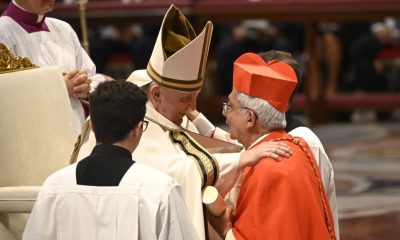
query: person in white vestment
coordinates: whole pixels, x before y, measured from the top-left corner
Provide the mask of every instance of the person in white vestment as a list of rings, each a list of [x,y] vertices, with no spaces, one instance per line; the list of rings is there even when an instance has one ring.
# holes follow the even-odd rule
[[[77,163],[71,165],[58,171],[47,178],[40,192],[24,232],[23,239],[29,240],[64,239],[106,240],[139,239],[147,240],[152,239],[168,239],[172,240],[199,239],[188,215],[181,186],[173,178],[162,172],[132,160],[131,152],[137,147],[143,132],[147,127],[147,121],[143,119],[146,111],[145,103],[148,97],[133,83],[122,81],[111,81],[99,85],[97,89],[89,97],[91,106],[90,111],[92,128],[96,137],[96,146],[88,157]]]
[[[16,55],[29,58],[34,64],[40,67],[58,65],[64,73],[64,77],[74,115],[75,130],[77,135],[80,133],[85,117],[83,108],[80,99],[86,99],[89,91],[97,86],[99,82],[104,81],[104,76],[96,73],[95,65],[81,46],[77,35],[69,24],[60,20],[45,16],[54,9],[54,0],[12,0],[0,18],[0,42],[4,44]]]
[[[206,239],[206,235],[202,201],[202,189],[213,184],[222,196],[228,192],[234,183],[238,173],[246,166],[253,165],[260,157],[272,155],[271,150],[263,145],[253,151],[242,153],[217,153],[211,154],[192,138],[187,132],[197,132],[196,128],[185,116],[187,109],[196,107],[196,99],[202,87],[212,28],[212,23],[208,22],[200,33],[196,34],[189,22],[180,10],[172,5],[166,13],[148,65],[147,69],[134,71],[128,80],[142,87],[149,97],[145,119],[149,121],[148,130],[143,134],[142,141],[133,153],[133,157],[139,162],[156,168],[168,174],[177,180],[182,186],[190,217],[201,240]],[[80,149],[78,160],[88,156],[94,145],[94,138],[92,132]]]
[[[286,132],[294,136],[303,138],[307,143],[312,151],[315,158],[318,164],[325,189],[332,211],[336,235],[339,240],[339,229],[338,214],[336,196],[336,191],[334,179],[334,171],[331,163],[320,140],[314,132],[292,114],[291,115],[290,111],[285,114],[287,125],[285,129]],[[236,143],[238,141],[230,139],[230,134],[219,128],[214,126],[204,115],[195,110],[187,112],[188,117],[194,123],[201,134],[226,141]],[[287,52],[271,50],[257,54],[266,62],[277,60],[289,64],[295,71],[299,83],[296,88],[296,90],[300,86],[303,69],[301,65]],[[240,186],[240,181],[238,181],[228,195],[227,202],[235,208]],[[295,90],[290,100],[291,102],[296,92]]]

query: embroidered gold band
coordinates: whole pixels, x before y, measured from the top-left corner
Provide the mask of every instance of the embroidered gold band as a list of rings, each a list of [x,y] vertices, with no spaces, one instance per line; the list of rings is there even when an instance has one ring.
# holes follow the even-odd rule
[[[197,167],[201,177],[202,181],[202,189],[207,186],[211,186],[215,184],[219,176],[219,166],[213,156],[183,130],[172,129],[164,125],[157,122],[157,121],[146,116],[145,118],[150,121],[158,125],[162,128],[169,131],[169,136],[172,141],[180,146],[184,152],[188,155],[192,157]]]
[[[151,65],[150,62],[147,67],[147,73],[152,80],[163,86],[177,90],[184,91],[195,91],[201,89],[201,88],[203,84],[203,77],[193,80],[181,80],[168,78],[164,77],[157,73]]]
[[[81,134],[78,137],[75,143],[73,151],[70,157],[70,164],[72,164],[76,162],[79,154],[80,149],[84,142],[85,142],[88,140],[91,128],[90,127],[90,119],[86,119],[83,125],[81,130]]]
[[[170,131],[170,137],[172,141],[179,144],[182,148],[185,153],[193,157],[195,160],[196,165],[197,165],[202,176],[202,189],[207,186],[211,186],[215,184],[218,178],[218,165],[211,155],[205,150],[200,147],[200,145],[186,133],[183,131]]]

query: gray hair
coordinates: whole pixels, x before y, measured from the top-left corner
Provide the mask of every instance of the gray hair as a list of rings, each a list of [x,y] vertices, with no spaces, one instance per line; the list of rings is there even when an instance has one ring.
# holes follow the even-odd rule
[[[151,86],[155,85],[159,85],[154,81],[153,81],[149,82],[149,83],[142,86],[139,88],[147,95],[149,95],[149,91]]]
[[[257,114],[258,121],[260,122],[262,126],[272,131],[274,130],[285,129],[286,125],[285,113],[280,112],[274,108],[271,104],[264,100],[259,98],[249,96],[243,93],[239,92],[237,96],[237,99],[242,107],[249,109],[253,111]]]

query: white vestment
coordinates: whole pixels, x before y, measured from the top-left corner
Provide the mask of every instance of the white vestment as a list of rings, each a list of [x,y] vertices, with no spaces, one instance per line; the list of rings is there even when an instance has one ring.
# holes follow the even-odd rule
[[[172,142],[169,136],[169,131],[150,121],[147,129],[143,134],[140,143],[133,153],[133,158],[139,162],[150,166],[160,170],[168,174],[177,180],[182,185],[183,191],[190,217],[201,240],[205,240],[205,233],[203,211],[201,192],[202,180],[199,170],[192,157],[186,154],[178,144]],[[236,181],[237,176],[240,172],[238,170],[240,155],[239,153],[230,153],[218,154],[212,154],[217,161],[220,169],[218,181],[215,185],[222,196],[225,196]],[[157,112],[152,104],[149,101],[146,106],[146,116],[172,129],[180,129],[184,128],[197,133],[196,127],[185,117],[181,128],[173,123]],[[93,132],[91,132],[88,141],[83,144],[78,155],[78,160],[82,159],[90,154],[95,144],[95,140]]]
[[[188,216],[182,196],[181,188],[175,180],[163,173],[139,163],[134,163],[125,174],[118,187],[108,187],[86,186],[76,184],[76,163],[51,175],[45,182],[40,192],[29,219],[23,235],[23,240],[99,240],[166,239],[175,240],[198,239],[197,234]]]
[[[340,236],[339,231],[338,212],[337,207],[336,194],[334,178],[334,173],[332,165],[318,137],[308,127],[298,127],[289,132],[290,135],[303,138],[309,146],[319,167],[324,186],[329,202],[335,223],[335,231],[338,240]],[[237,144],[239,144],[237,141],[230,138],[230,134],[219,128],[214,127],[203,114],[200,114],[193,122],[199,130],[200,134],[207,135],[213,134],[213,138]],[[230,192],[225,200],[235,208],[240,189],[241,183],[241,174]]]
[[[29,58],[34,64],[40,67],[51,66],[59,66],[63,72],[68,72],[74,69],[81,69],[86,70],[89,76],[92,80],[91,89],[93,90],[105,78],[99,74],[95,75],[96,69],[94,64],[90,58],[81,46],[77,35],[69,24],[60,20],[46,17],[45,21],[50,31],[41,31],[29,33],[10,17],[3,15],[0,19],[0,42],[6,45],[16,55]],[[74,122],[77,135],[80,134],[81,128],[84,121],[84,111],[79,99],[75,97],[70,98],[72,108],[74,113]],[[46,86],[43,86],[44,91],[51,91],[51,89],[46,89]]]

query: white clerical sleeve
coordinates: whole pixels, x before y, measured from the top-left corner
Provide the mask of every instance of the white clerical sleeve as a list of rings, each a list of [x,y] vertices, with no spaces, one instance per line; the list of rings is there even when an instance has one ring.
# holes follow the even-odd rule
[[[333,168],[325,151],[320,150],[322,151],[319,151],[319,155],[320,161],[325,163],[326,164],[321,164],[322,166],[323,167],[319,170],[326,172],[320,175],[328,176],[327,179],[323,179],[326,190],[327,195],[330,205],[334,220],[334,224],[336,236],[337,236],[337,240],[340,240],[339,224],[337,204],[336,191],[334,179],[334,173]]]
[[[53,203],[55,199],[55,196],[43,196],[43,192],[39,192],[39,194],[29,218],[28,222],[25,228],[23,235],[23,240],[37,240],[35,239],[48,240],[57,239],[56,225],[56,221],[51,221],[54,217],[54,211],[49,210],[49,208]]]
[[[101,74],[96,73],[95,75],[94,73],[94,75],[90,77],[91,81],[90,86],[91,87],[90,92],[92,92],[96,89],[99,84],[105,81],[105,77]]]
[[[215,129],[215,126],[201,113],[199,113],[199,114],[192,122],[196,127],[200,134],[209,137],[211,137]]]
[[[188,239],[195,240],[199,238],[193,225],[189,217],[182,195],[182,190],[180,186],[176,185],[171,189],[167,199],[160,208],[160,212],[158,221],[161,223],[157,232],[159,232],[158,239],[183,240]]]
[[[91,87],[91,91],[93,91],[100,83],[105,81],[105,77],[104,76],[100,74],[96,74],[96,67],[95,65],[89,56],[86,52],[81,46],[80,42],[75,32],[72,29],[71,34],[71,38],[73,39],[75,47],[76,55],[76,62],[77,68],[86,70],[90,79],[92,81],[90,85]],[[67,26],[71,27],[70,25]]]
[[[210,137],[235,144],[240,145],[242,145],[236,140],[234,140],[230,138],[230,134],[222,129],[214,126],[201,112],[192,122],[195,126],[200,134],[206,136]]]
[[[96,67],[86,52],[80,45],[77,54],[77,62],[81,69],[85,69],[88,73],[88,75],[91,81],[90,86],[91,87],[90,92],[91,92],[95,89],[96,89],[99,84],[105,81],[105,77],[101,74],[96,73]]]
[[[73,30],[72,28],[68,23],[68,27],[71,28],[70,31],[71,39],[73,39],[75,49],[76,65],[77,68],[85,69],[88,73],[89,77],[95,74],[96,70],[96,68],[93,62],[90,58],[86,52],[82,47],[76,34]]]

